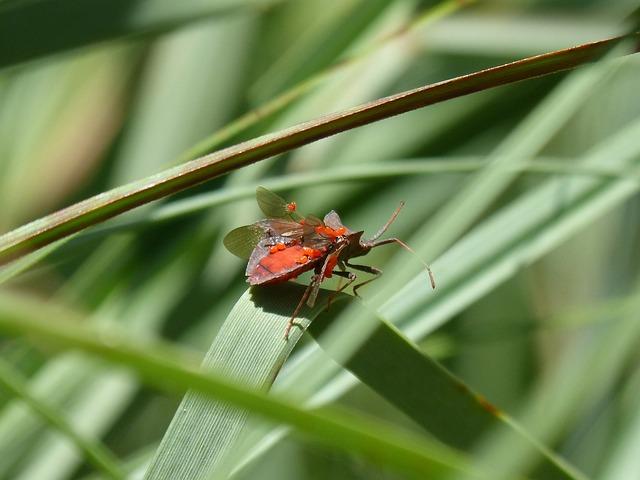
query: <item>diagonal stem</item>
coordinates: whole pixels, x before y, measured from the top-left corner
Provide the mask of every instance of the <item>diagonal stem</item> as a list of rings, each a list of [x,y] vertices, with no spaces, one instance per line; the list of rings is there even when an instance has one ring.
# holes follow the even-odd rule
[[[0,265],[4,264],[65,237],[139,206],[189,188],[239,168],[347,130],[450,99],[508,84],[570,69],[596,59],[624,38],[640,38],[640,33],[628,34],[524,59],[389,96],[343,111],[324,116],[281,131],[230,147],[133,183],[100,194],[30,223],[0,237]]]

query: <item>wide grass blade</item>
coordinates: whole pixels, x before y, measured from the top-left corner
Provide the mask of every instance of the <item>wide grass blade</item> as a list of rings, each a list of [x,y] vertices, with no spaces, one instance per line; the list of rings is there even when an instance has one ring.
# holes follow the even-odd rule
[[[301,328],[293,328],[288,342],[284,340],[283,312],[293,312],[290,299],[300,294],[300,287],[292,285],[284,285],[271,295],[269,304],[264,304],[264,298],[257,306],[255,296],[265,297],[258,292],[245,291],[229,314],[208,351],[203,363],[204,369],[212,369],[248,387],[264,391],[268,390],[291,351],[302,335]],[[222,479],[222,469],[229,467],[229,459],[234,454],[239,436],[247,420],[247,411],[230,408],[228,404],[213,400],[199,392],[188,392],[182,401],[146,473],[146,479],[207,478],[214,472]],[[299,319],[302,328],[306,328],[310,322],[325,307],[322,298],[313,310],[306,313],[304,318]]]
[[[616,37],[518,61],[380,99],[343,112],[333,114],[295,126],[280,132],[243,143],[195,160],[144,179],[98,195],[53,214],[35,221],[0,237],[0,265],[59,239],[128,210],[193,186],[238,168],[326,137],[363,125],[449,99],[526,79],[570,69],[592,60],[620,41],[622,37]]]

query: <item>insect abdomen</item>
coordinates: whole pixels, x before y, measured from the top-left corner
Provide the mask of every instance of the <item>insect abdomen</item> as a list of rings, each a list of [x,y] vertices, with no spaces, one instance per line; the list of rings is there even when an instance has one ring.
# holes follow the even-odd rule
[[[258,260],[247,273],[248,281],[251,285],[266,285],[279,283],[287,281],[309,270],[313,269],[320,259],[316,258],[310,258],[306,253],[304,248],[299,245],[287,246],[284,250],[279,250],[272,252],[269,251]]]

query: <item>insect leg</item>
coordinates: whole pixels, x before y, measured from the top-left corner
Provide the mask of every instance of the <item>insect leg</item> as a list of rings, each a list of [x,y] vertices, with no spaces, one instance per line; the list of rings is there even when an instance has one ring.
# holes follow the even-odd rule
[[[346,268],[343,261],[338,259],[337,266],[340,270],[338,271],[333,272],[340,277],[338,284],[337,290],[341,291],[346,287],[342,287],[343,279],[348,277],[344,275]]]
[[[383,272],[379,269],[375,267],[368,266],[362,265],[357,265],[346,262],[346,266],[350,268],[368,273],[375,275],[375,277],[365,281],[358,284],[353,287],[353,292],[355,296],[359,297],[357,290],[361,287],[377,279]]]
[[[346,244],[337,249],[332,253],[326,257],[318,274],[318,280],[314,288],[311,292],[307,301],[307,305],[310,307],[314,307],[319,288],[321,283],[325,277],[328,265],[334,260],[338,258],[341,252],[344,248]]]
[[[291,329],[295,323],[295,320],[300,311],[311,292],[314,287],[320,283],[318,280],[318,275],[314,275],[311,280],[299,302],[294,311],[286,327],[284,336],[285,340],[288,340],[289,334]]]
[[[355,273],[346,271],[334,271],[333,273],[338,276],[342,278],[346,278],[347,282],[343,285],[342,285],[335,291],[329,296],[327,303],[327,311],[330,307],[332,302],[337,295],[344,290],[355,281],[357,277]]]

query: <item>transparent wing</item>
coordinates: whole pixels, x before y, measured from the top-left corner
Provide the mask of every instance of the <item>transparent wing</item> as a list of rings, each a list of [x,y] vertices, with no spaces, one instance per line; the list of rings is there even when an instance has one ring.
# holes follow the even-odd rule
[[[256,190],[256,196],[257,202],[262,212],[269,218],[291,218],[291,212],[287,209],[288,202],[278,195],[262,186],[258,186]]]
[[[314,228],[317,226],[323,226],[324,224],[322,220],[312,215],[307,215],[304,219],[304,224]]]
[[[297,237],[302,237],[305,231],[305,226],[297,222],[286,219],[273,218],[266,220],[262,220],[256,223],[270,236]]]
[[[313,248],[321,248],[332,242],[324,236],[321,235],[316,232],[316,227],[324,225],[323,221],[312,215],[310,215],[306,217],[305,216],[303,225],[304,229],[303,234],[303,241],[304,245]]]
[[[252,224],[239,227],[229,232],[224,238],[223,242],[228,251],[237,256],[244,259],[249,259],[255,247],[265,235],[264,229],[258,224]]]
[[[331,211],[325,215],[324,220],[324,224],[333,229],[338,229],[344,226],[338,214],[333,210]]]

